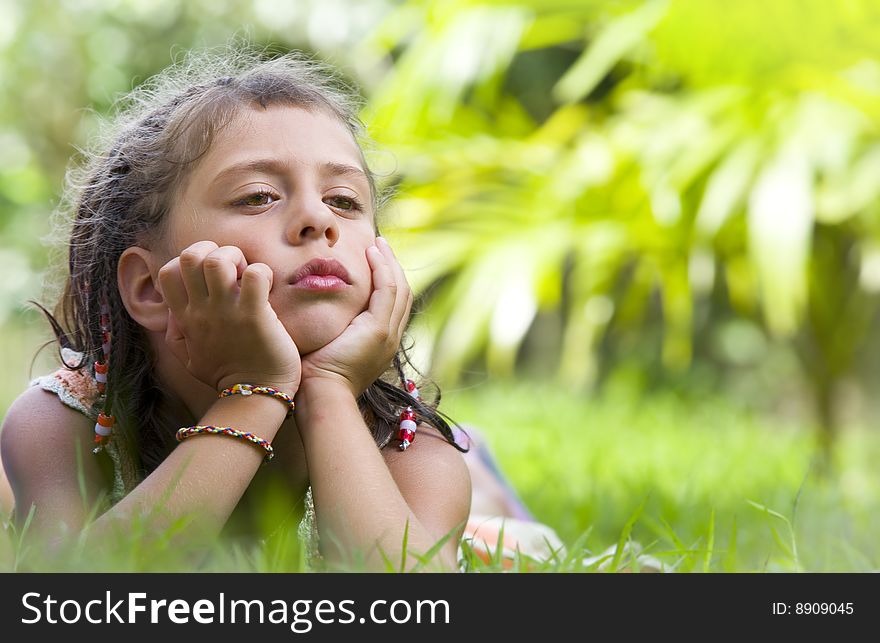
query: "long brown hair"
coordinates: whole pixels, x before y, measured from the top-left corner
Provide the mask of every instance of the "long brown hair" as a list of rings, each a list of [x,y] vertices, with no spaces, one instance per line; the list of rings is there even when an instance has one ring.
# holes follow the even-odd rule
[[[103,133],[94,141],[98,153],[87,153],[83,164],[68,173],[65,198],[57,213],[70,225],[68,267],[63,291],[52,313],[37,303],[51,324],[59,346],[83,353],[79,364],[64,363],[67,368],[93,370],[93,363],[102,356],[102,338],[99,323],[100,298],[106,297],[111,313],[112,351],[107,388],[120,437],[130,452],[140,456],[140,472],[145,477],[175,448],[173,418],[163,417],[161,401],[168,393],[153,375],[154,357],[142,328],[126,313],[117,288],[116,272],[120,253],[132,245],[148,246],[162,237],[173,196],[195,163],[206,153],[217,133],[227,126],[240,110],[253,106],[285,105],[330,113],[348,128],[360,148],[366,140],[365,129],[357,116],[359,105],[356,93],[339,80],[330,68],[295,53],[266,59],[257,51],[239,47],[220,52],[193,53],[116,102],[115,117],[105,122]],[[445,415],[439,413],[440,391],[435,385],[432,401],[415,401],[403,388],[407,368],[418,374],[402,344],[389,369],[358,398],[358,406],[379,447],[386,445],[395,434],[400,406],[413,406],[419,418],[437,428],[460,452]],[[377,193],[375,180],[366,163],[374,209],[377,215],[385,198]],[[426,382],[419,373],[418,387],[424,390]]]

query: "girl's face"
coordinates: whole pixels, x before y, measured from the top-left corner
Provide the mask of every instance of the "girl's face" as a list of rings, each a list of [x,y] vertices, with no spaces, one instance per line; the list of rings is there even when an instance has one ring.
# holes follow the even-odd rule
[[[266,263],[275,274],[268,300],[303,355],[312,352],[339,336],[352,320],[367,307],[372,288],[371,271],[364,252],[376,241],[369,185],[358,148],[347,128],[330,114],[287,106],[245,109],[215,139],[207,154],[200,160],[181,189],[170,213],[166,250],[176,256],[190,244],[203,240],[240,247],[248,263]],[[317,290],[293,284],[295,272],[312,259],[331,259],[340,263],[348,275],[348,284],[333,290]]]

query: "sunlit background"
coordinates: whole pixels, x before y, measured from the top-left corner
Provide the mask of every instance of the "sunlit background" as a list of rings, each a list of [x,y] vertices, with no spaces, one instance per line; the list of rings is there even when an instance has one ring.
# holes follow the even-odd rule
[[[51,348],[32,358],[50,331],[25,300],[44,301],[51,211],[60,197],[66,164],[116,98],[194,47],[222,46],[235,34],[278,52],[299,48],[333,64],[363,91],[364,117],[375,143],[367,158],[396,195],[380,220],[422,301],[410,329],[417,361],[441,386],[444,410],[456,420],[479,427],[527,504],[568,543],[598,551],[628,535],[681,571],[880,570],[880,367],[880,4],[867,0],[674,0],[657,2],[564,0],[510,2],[351,0],[0,1],[0,337],[4,366],[0,376],[0,409],[5,409],[32,377],[55,368]]]

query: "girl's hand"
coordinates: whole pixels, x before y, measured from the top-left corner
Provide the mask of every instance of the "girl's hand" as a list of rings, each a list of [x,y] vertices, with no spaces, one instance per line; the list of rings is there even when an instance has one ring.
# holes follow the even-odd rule
[[[163,266],[158,273],[160,287],[170,310],[165,340],[169,348],[194,377],[218,391],[238,383],[248,383],[275,387],[292,396],[296,393],[300,383],[301,365],[298,349],[269,303],[268,297],[273,281],[273,273],[267,265],[259,263],[248,264],[241,250],[234,246],[219,247],[213,241],[201,241],[191,245]]]
[[[342,383],[357,397],[388,368],[399,347],[406,326],[413,301],[413,296],[402,268],[384,238],[378,236],[376,244],[365,251],[372,272],[373,288],[367,310],[359,314],[339,336],[323,347],[302,357],[302,372],[303,382],[325,379]]]

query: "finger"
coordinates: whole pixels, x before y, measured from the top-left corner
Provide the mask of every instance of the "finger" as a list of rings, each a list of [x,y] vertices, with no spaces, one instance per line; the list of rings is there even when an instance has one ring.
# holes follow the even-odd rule
[[[407,300],[404,313],[397,328],[397,332],[398,344],[402,337],[408,324],[412,307],[414,301],[414,297],[410,289]]]
[[[400,328],[401,324],[407,317],[411,303],[411,291],[403,269],[387,241],[384,237],[377,237],[377,246],[383,254],[390,268],[397,287],[396,297],[393,310],[390,321],[390,326],[392,331],[396,331]]]
[[[188,298],[185,286],[182,279],[180,268],[180,261],[179,257],[175,257],[168,262],[159,270],[158,277],[162,295],[170,310],[181,313],[185,310],[188,302]]]
[[[172,312],[169,309],[165,337],[165,341],[171,353],[185,366],[189,363],[188,351],[186,345],[185,337],[180,329]]]
[[[237,291],[237,282],[248,265],[241,249],[235,246],[224,246],[215,250],[206,256],[203,263],[204,275],[209,298],[231,298]]]
[[[240,306],[247,308],[254,308],[268,301],[268,297],[273,283],[274,277],[271,269],[268,265],[261,263],[254,263],[247,266],[242,275],[241,279]]]
[[[209,296],[204,274],[203,263],[206,256],[218,248],[216,243],[206,240],[194,243],[181,252],[180,259],[181,275],[190,301],[204,300]]]
[[[383,324],[383,330],[390,335],[391,331],[390,319],[393,311],[397,292],[397,286],[386,260],[379,249],[375,246],[370,246],[366,253],[372,270],[373,288],[368,307],[368,312]]]

